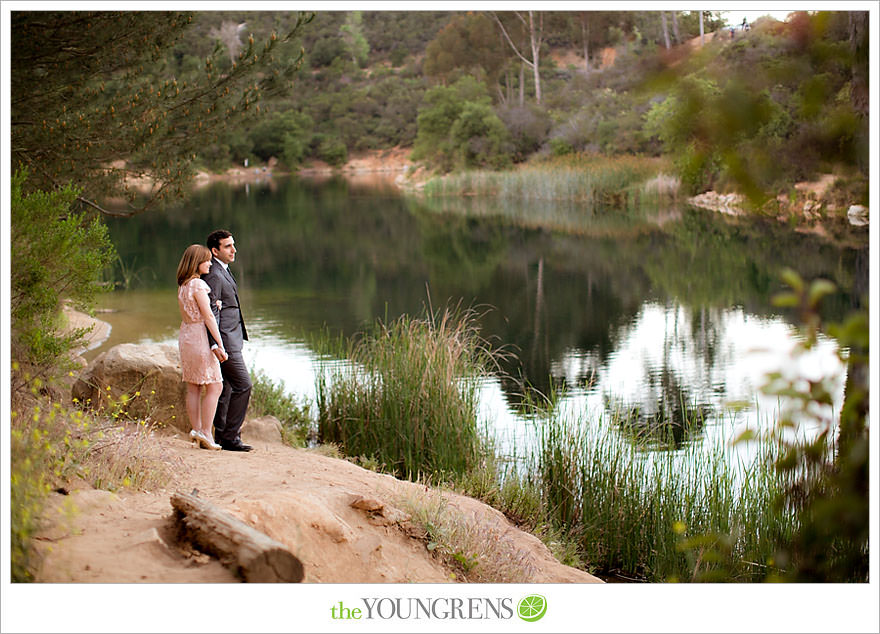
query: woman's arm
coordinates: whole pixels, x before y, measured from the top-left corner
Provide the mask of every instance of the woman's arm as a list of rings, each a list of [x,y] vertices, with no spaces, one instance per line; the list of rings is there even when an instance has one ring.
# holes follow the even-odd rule
[[[209,332],[219,347],[223,357],[221,361],[228,357],[223,349],[222,342],[217,323],[211,308],[208,292],[202,288],[195,291],[194,295],[201,314],[204,319]]]

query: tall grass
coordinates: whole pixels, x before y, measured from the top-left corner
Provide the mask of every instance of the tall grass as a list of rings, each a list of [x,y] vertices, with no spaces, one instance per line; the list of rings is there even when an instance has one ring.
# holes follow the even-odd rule
[[[283,382],[274,382],[264,371],[251,367],[252,389],[249,404],[249,413],[254,416],[271,415],[278,419],[282,428],[282,438],[286,444],[295,447],[305,447],[311,439],[312,429],[311,404],[303,399],[298,399],[288,393]]]
[[[795,531],[795,515],[775,503],[784,484],[773,467],[773,455],[745,465],[728,439],[686,445],[676,450],[672,441],[658,450],[656,440],[621,432],[627,425],[626,412],[591,419],[554,407],[561,395],[552,396],[549,406],[525,399],[528,418],[536,422],[535,440],[526,447],[514,447],[515,461],[502,457],[478,426],[477,381],[466,379],[486,373],[495,355],[479,336],[472,314],[458,315],[448,311],[419,320],[404,316],[389,324],[378,323],[373,330],[349,342],[338,341],[350,363],[329,362],[317,378],[318,425],[322,442],[337,444],[346,455],[364,457],[405,478],[446,485],[493,505],[521,526],[541,536],[561,560],[605,576],[615,575],[649,581],[760,581],[775,577],[775,555]]]
[[[401,477],[417,478],[424,474],[465,473],[482,453],[482,439],[478,422],[478,385],[467,377],[479,376],[492,360],[492,351],[479,335],[476,318],[471,311],[446,310],[418,319],[404,316],[388,324],[378,323],[372,330],[345,344],[344,356],[351,364],[328,363],[318,374],[316,389],[320,441],[337,443],[347,455],[371,457]]]
[[[794,516],[774,504],[782,486],[770,460],[742,466],[732,445],[722,439],[707,447],[691,443],[676,451],[644,451],[616,429],[615,420],[588,421],[554,411],[538,425],[537,446],[522,477],[525,485],[540,488],[546,520],[576,542],[580,553],[594,570],[610,575],[619,574],[651,581],[760,581],[772,576],[774,559],[778,548],[794,531]]]
[[[658,200],[657,190],[644,186],[667,167],[663,159],[634,156],[603,157],[591,155],[577,154],[553,158],[525,165],[514,171],[496,172],[483,170],[454,173],[427,181],[423,191],[428,197],[453,196],[488,196],[507,200],[530,201],[572,201],[590,207],[609,205],[621,206],[636,204],[644,198],[654,202]],[[663,190],[666,195],[674,195],[673,190]]]

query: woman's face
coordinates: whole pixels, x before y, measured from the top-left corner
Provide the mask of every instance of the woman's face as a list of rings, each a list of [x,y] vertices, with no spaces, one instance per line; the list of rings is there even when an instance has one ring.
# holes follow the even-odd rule
[[[197,270],[200,275],[204,275],[209,272],[213,262],[209,259],[204,261],[200,263]]]

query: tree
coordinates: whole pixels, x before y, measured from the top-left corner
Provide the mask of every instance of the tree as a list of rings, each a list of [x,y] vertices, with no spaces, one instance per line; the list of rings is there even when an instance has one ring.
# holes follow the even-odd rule
[[[11,258],[13,265],[10,277],[10,326],[11,358],[32,368],[38,376],[60,362],[69,349],[81,339],[83,332],[62,333],[58,323],[62,299],[70,300],[78,307],[88,306],[98,291],[102,273],[113,257],[114,251],[104,224],[82,213],[71,212],[71,207],[77,196],[76,190],[69,186],[57,191],[24,193],[28,175],[26,170],[13,174],[11,192]]]
[[[362,13],[359,11],[352,11],[347,14],[345,22],[340,28],[340,33],[350,55],[353,63],[357,66],[362,67],[366,65],[367,59],[369,52],[369,45],[363,33],[363,28]]]
[[[542,98],[540,74],[540,51],[544,36],[543,29],[543,13],[530,11],[528,13],[528,19],[520,12],[516,11],[512,13],[527,38],[527,44],[530,50],[531,58],[525,57],[520,50],[525,46],[516,44],[510,34],[511,29],[505,26],[503,21],[496,12],[491,12],[492,17],[500,29],[504,37],[516,55],[527,66],[532,69],[534,78],[536,103],[541,104]]]
[[[700,38],[701,47],[705,43],[704,26],[704,17],[702,9],[699,13]]]
[[[109,214],[98,202],[100,196],[123,193],[129,201],[129,213],[137,213],[172,195],[183,196],[183,187],[192,173],[192,163],[202,147],[214,140],[221,131],[260,111],[260,99],[289,90],[303,53],[293,51],[293,39],[312,16],[297,14],[285,35],[272,34],[260,45],[250,36],[246,47],[230,64],[223,55],[223,47],[218,45],[200,67],[187,76],[171,70],[171,47],[181,38],[192,21],[192,14],[173,12],[16,12],[12,13],[11,142],[13,163],[30,168],[30,188],[54,191],[73,181],[81,190],[77,200]],[[157,184],[147,202],[134,207],[135,193],[125,188],[126,177],[149,176]],[[220,62],[230,67],[221,73]]]
[[[500,73],[507,61],[507,57],[499,50],[495,28],[491,20],[484,15],[469,13],[465,15],[456,16],[446,25],[428,45],[425,52],[424,73],[428,76],[446,82],[453,78],[456,71],[462,71],[476,75],[482,75],[490,87],[497,84]]]
[[[663,10],[660,13],[662,29],[662,32],[664,40],[664,44],[666,49],[670,49],[670,40],[668,30],[666,14]]]

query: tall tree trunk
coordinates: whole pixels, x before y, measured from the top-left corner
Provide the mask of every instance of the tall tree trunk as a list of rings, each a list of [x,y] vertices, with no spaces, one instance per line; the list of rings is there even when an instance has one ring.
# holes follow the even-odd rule
[[[529,11],[529,22],[531,46],[532,50],[533,67],[536,96],[536,102],[540,105],[542,101],[542,95],[539,68],[540,48],[542,43],[543,33],[543,14],[538,13],[538,19],[539,23],[536,28],[534,12]]]
[[[848,13],[849,21],[849,34],[850,46],[853,56],[851,94],[851,102],[856,112],[865,117],[868,115],[869,96],[868,83],[868,47],[869,43],[868,30],[868,12],[854,11]]]
[[[704,27],[703,15],[703,11],[699,12],[700,35],[700,41],[702,47],[705,42]]]
[[[519,85],[519,103],[520,107],[524,106],[524,100],[525,92],[524,88],[525,82],[525,66],[522,62],[520,66]]]
[[[681,39],[680,35],[678,22],[677,17],[677,12],[672,10],[673,32],[676,44],[681,44]]]
[[[585,74],[589,74],[590,70],[589,53],[589,22],[586,12],[581,12],[581,20],[583,44],[585,65]]]
[[[526,65],[533,69],[535,85],[536,103],[541,104],[542,94],[539,69],[540,57],[540,48],[543,41],[543,14],[539,12],[528,11],[528,20],[519,12],[513,12],[528,34],[531,51],[531,60],[525,57],[511,38],[506,28],[495,12],[491,12],[492,17],[501,30],[504,37],[515,53]]]
[[[660,14],[661,18],[662,31],[664,39],[665,47],[668,51],[671,47],[670,40],[668,31],[667,20],[665,12],[661,10]]]

